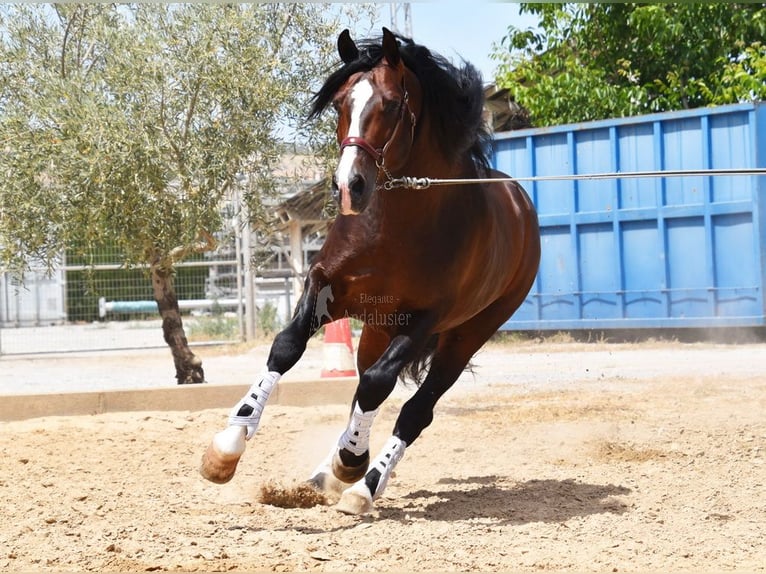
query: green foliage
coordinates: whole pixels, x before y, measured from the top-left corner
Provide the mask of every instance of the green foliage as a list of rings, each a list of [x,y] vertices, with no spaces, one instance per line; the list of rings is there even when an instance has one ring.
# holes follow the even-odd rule
[[[251,191],[246,200],[254,217],[265,217],[262,201],[275,188],[273,169],[283,147],[278,135],[290,125],[309,142],[323,140],[300,120],[305,114],[306,102],[334,55],[338,11],[316,3],[222,5],[146,3],[124,5],[94,4],[14,5],[0,6],[0,174],[0,266],[21,271],[33,257],[51,266],[65,244],[82,256],[107,243],[125,254],[125,262],[169,266],[201,248],[200,238],[220,228],[220,203],[241,175],[248,175]]]
[[[265,335],[274,335],[281,327],[277,313],[277,309],[273,304],[266,302],[262,308],[258,309],[257,314],[257,325],[260,332]]]
[[[761,40],[766,36],[766,9],[763,4],[712,3],[668,3],[648,4],[626,3],[592,4],[522,4],[522,10],[539,16],[538,30],[521,30],[512,26],[492,56],[500,62],[496,81],[499,86],[508,88],[516,101],[529,110],[536,125],[549,125],[763,99],[766,95],[766,50]]]
[[[188,337],[191,342],[234,340],[239,337],[239,320],[234,316],[213,313],[213,315],[196,317],[189,321],[189,333]]]

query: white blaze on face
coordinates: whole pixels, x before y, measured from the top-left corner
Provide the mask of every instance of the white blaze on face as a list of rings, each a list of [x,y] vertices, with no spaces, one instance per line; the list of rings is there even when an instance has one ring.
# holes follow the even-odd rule
[[[350,124],[347,137],[362,137],[361,127],[362,114],[368,102],[373,97],[373,88],[371,82],[367,79],[362,79],[352,88],[350,96],[351,101]],[[365,153],[356,146],[348,146],[342,151],[336,172],[336,180],[341,193],[341,202],[348,201],[350,204],[350,196],[348,189],[352,169],[358,153]],[[342,211],[345,206],[341,205]]]

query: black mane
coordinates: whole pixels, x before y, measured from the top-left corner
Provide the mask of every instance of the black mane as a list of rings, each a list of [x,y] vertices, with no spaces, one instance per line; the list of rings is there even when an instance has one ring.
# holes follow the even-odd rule
[[[450,61],[405,37],[397,35],[400,54],[404,65],[412,71],[420,81],[423,93],[423,113],[430,115],[433,141],[450,160],[456,160],[468,152],[477,166],[485,169],[489,167],[488,153],[490,137],[483,119],[484,90],[481,74],[472,64],[464,61],[460,67],[453,65]],[[361,71],[369,71],[377,65],[383,57],[382,37],[358,41],[359,56],[355,61],[339,66],[328,78],[313,98],[309,119],[319,116],[332,101],[333,97],[351,75]]]

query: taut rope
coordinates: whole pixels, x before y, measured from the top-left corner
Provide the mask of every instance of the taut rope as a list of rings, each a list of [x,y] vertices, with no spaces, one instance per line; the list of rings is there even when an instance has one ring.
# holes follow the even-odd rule
[[[458,178],[450,179],[406,177],[390,178],[382,184],[387,191],[397,188],[421,190],[435,186],[458,185],[462,184],[525,181],[599,180],[612,179],[705,176],[751,176],[766,175],[766,168],[723,168],[719,169],[681,170],[654,171],[616,172],[585,174],[514,177],[484,178]]]

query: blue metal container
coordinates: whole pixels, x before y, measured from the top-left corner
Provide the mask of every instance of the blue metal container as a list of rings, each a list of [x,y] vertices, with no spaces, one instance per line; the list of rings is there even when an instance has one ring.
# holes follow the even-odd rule
[[[584,329],[741,326],[765,326],[764,288],[766,272],[766,176],[708,176],[521,182],[537,206],[541,230],[542,256],[539,274],[524,304],[502,328],[507,330]],[[751,103],[501,133],[494,138],[494,167],[515,177],[595,173],[766,167],[766,103]]]

